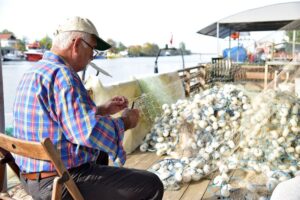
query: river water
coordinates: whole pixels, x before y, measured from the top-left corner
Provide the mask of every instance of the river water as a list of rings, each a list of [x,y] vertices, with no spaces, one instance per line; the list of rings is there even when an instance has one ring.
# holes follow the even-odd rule
[[[98,77],[101,81],[103,85],[109,85],[120,82],[124,82],[131,79],[135,76],[148,75],[154,74],[154,67],[155,57],[138,57],[136,58],[128,58],[106,59],[97,59],[93,61],[96,65],[100,67],[112,75],[112,78],[99,73]],[[5,117],[5,121],[6,127],[10,126],[12,122],[12,109],[15,96],[15,93],[18,83],[22,76],[24,72],[34,65],[34,62],[20,61],[16,62],[2,62],[3,76],[4,91]],[[182,56],[167,56],[165,57],[159,57],[157,63],[159,73],[164,73],[178,70],[183,68],[182,60]],[[200,57],[199,55],[184,56],[185,67],[192,67],[205,62],[209,61],[209,58]],[[87,75],[92,74],[96,74],[96,71],[94,69],[88,68]]]

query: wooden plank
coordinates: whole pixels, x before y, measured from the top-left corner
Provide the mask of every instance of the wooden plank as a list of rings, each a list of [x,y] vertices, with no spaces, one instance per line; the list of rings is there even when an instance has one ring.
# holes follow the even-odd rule
[[[205,193],[210,182],[210,180],[208,179],[204,179],[198,182],[192,182],[186,190],[181,199],[179,200],[201,200],[204,194]]]
[[[264,80],[265,78],[265,74],[262,72],[246,72],[246,80],[251,79],[255,79]],[[268,74],[268,77],[266,78],[271,79],[273,78],[272,74]]]
[[[9,189],[8,192],[9,196],[15,200],[33,200],[33,198],[29,195],[27,194],[25,190],[21,184],[19,184],[14,187]]]
[[[267,187],[262,187],[259,189],[255,191],[251,191],[247,189],[247,184],[252,183],[250,184],[259,185],[264,185],[266,181],[267,177],[263,174],[259,174],[254,171],[249,170],[247,171],[240,169],[236,169],[230,181],[231,186],[236,189],[233,190],[230,194],[230,198],[233,199],[244,199],[245,195],[249,199],[258,199],[262,196],[266,196],[270,197],[271,193],[265,188]]]
[[[203,78],[205,77],[205,72],[201,71],[196,71],[198,72],[190,73],[190,76],[189,77],[187,76],[184,77],[184,81],[193,80],[191,79],[200,78],[198,77]]]
[[[163,159],[163,157],[158,157],[155,153],[147,152],[141,152],[137,150],[131,154],[128,155],[128,158],[125,164],[125,167],[139,169],[147,169],[152,165],[159,160]],[[177,200],[181,199],[181,198],[189,186],[189,184],[182,184],[180,190],[176,191],[173,191],[165,190],[163,198],[165,200]]]
[[[49,160],[49,158],[47,154],[45,153],[43,148],[41,144],[37,142],[34,142],[17,139],[10,136],[5,135],[5,134],[0,132],[0,139],[1,137],[0,143],[0,147],[4,149],[9,152],[35,159]],[[26,150],[30,149],[31,151],[29,152]]]
[[[215,194],[220,192],[218,192],[220,188],[221,187],[217,187],[213,184],[213,180],[218,174],[218,172],[216,172],[211,175],[210,176],[207,180],[208,181],[207,188],[204,193],[204,195],[202,195],[202,199],[210,199],[216,196],[215,195]]]
[[[233,174],[230,180],[230,184],[231,184],[233,188],[244,187],[246,187],[244,180],[246,178],[247,174],[247,172],[243,170],[237,169],[236,169]],[[241,181],[242,180],[244,181]]]
[[[208,185],[207,188],[207,189],[204,194],[202,199],[211,199],[209,200],[215,199],[219,199],[216,197],[219,197],[220,193],[220,188],[221,190],[220,186],[217,186],[213,184],[213,181],[215,177],[220,173],[218,171],[214,173],[210,176],[211,180]],[[231,178],[234,173],[234,171],[233,170],[229,172],[228,175]]]
[[[185,184],[181,185],[181,186],[180,190],[174,191],[165,190],[163,198],[163,200],[180,200],[186,190],[189,186],[189,184]]]
[[[141,152],[138,150],[132,153],[133,154],[128,155],[128,158],[124,166],[125,167],[129,168],[142,169],[147,169],[153,164],[159,160],[164,158],[158,156],[154,153],[150,152]]]
[[[200,68],[205,68],[205,66],[203,65],[200,65],[196,66],[188,68],[177,70],[178,74],[179,73],[189,70],[192,70]]]
[[[246,69],[248,71],[260,71],[264,72],[265,66],[263,65],[257,66],[259,65],[242,65],[241,67],[242,69]]]

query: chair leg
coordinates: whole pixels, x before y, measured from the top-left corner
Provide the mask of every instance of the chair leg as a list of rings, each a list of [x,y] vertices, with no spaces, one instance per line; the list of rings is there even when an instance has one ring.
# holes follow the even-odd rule
[[[4,164],[0,164],[0,192],[6,192],[2,190],[4,190],[7,188],[4,188],[4,186],[6,175],[5,177],[6,165]]]
[[[62,199],[62,184],[60,180],[60,177],[56,177],[54,180],[53,185],[52,197],[51,200],[58,200]]]

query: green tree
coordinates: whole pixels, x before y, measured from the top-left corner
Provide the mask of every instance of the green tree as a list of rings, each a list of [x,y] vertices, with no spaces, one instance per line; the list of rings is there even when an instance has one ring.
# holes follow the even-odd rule
[[[17,45],[16,49],[23,52],[26,50],[26,45],[24,44],[26,44],[24,40],[17,39]]]
[[[286,35],[288,36],[289,40],[289,42],[292,42],[293,40],[293,31],[286,31]],[[300,43],[300,30],[296,30],[296,38],[295,42]]]
[[[5,34],[10,34],[14,35],[14,33],[13,32],[6,29],[5,29],[0,33]]]
[[[143,56],[156,56],[158,53],[159,49],[158,45],[149,43],[145,43],[142,47],[142,52],[141,52]]]
[[[128,48],[121,42],[120,41],[117,45],[117,51],[120,52],[125,50]]]
[[[129,46],[128,49],[128,56],[134,57],[141,56],[142,48],[140,45],[131,45],[133,46]]]
[[[45,37],[41,39],[39,43],[40,43],[41,48],[46,49],[50,50],[49,49],[51,48],[52,44],[52,40],[47,34]]]
[[[283,39],[284,45],[284,51],[290,56],[292,56],[293,46],[293,32],[295,31],[286,31],[285,33],[288,38],[288,41],[284,40]],[[297,50],[299,48],[300,40],[300,30],[296,30],[295,33],[295,46]]]

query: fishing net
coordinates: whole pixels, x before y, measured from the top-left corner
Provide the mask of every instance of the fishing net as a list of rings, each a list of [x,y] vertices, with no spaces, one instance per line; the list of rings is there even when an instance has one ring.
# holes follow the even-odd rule
[[[113,97],[118,95],[122,95],[128,98],[130,108],[134,103],[134,107],[140,110],[140,119],[138,125],[133,129],[127,130],[124,139],[123,145],[127,153],[134,151],[140,144],[147,133],[151,128],[155,120],[155,118],[161,115],[161,108],[163,103],[171,103],[184,96],[184,89],[181,80],[176,72],[173,73],[161,74],[151,77],[135,78],[134,80],[110,86],[103,86],[97,77],[92,76],[88,77],[85,85],[94,101],[97,105],[101,105]],[[122,113],[119,113],[114,116],[118,116]]]
[[[182,179],[186,182],[189,180],[197,180],[209,175],[215,171],[221,166],[220,161],[227,158],[236,151],[239,140],[239,130],[241,118],[241,113],[248,109],[250,100],[243,90],[233,85],[226,85],[222,86],[216,86],[208,90],[189,99],[179,100],[173,104],[164,104],[162,107],[163,112],[160,118],[156,122],[150,132],[146,137],[140,148],[142,151],[144,147],[151,151],[156,151],[157,155],[162,155],[166,154],[178,160],[182,167],[181,172]],[[167,190],[169,186],[172,190],[177,187],[171,186],[173,181],[173,175],[168,177],[163,181]],[[175,176],[179,169],[172,168],[169,172]],[[161,174],[167,172],[156,171],[161,178]],[[167,164],[162,161],[161,165]],[[150,170],[155,171],[152,167]]]
[[[148,120],[152,123],[154,123],[155,119],[161,115],[162,111],[162,104],[171,104],[175,102],[179,99],[185,98],[184,90],[182,81],[179,77],[177,72],[173,72],[175,73],[161,74],[157,76],[138,78],[136,79],[142,92],[142,94],[135,99],[131,100],[135,102],[135,105]]]

